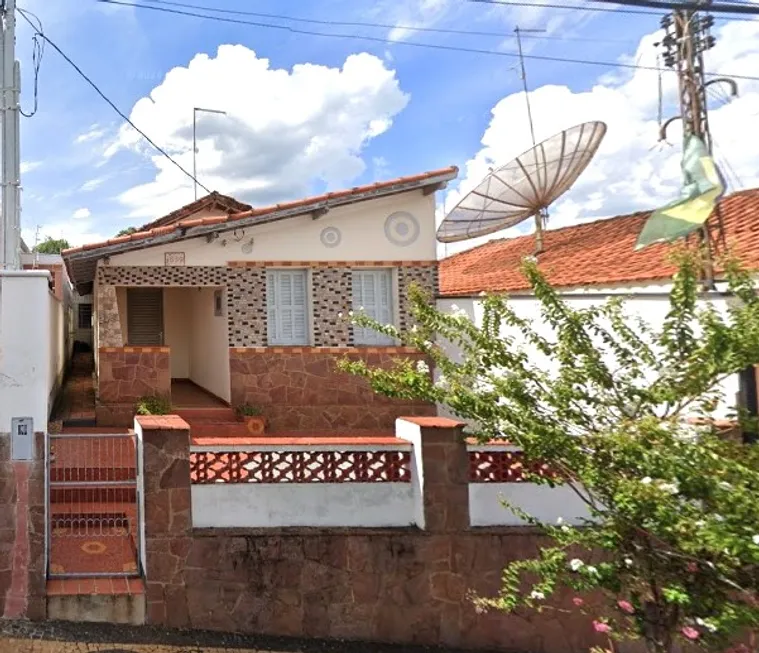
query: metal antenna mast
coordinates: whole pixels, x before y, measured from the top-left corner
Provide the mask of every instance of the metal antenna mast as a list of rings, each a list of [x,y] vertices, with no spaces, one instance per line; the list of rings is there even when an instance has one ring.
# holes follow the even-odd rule
[[[521,33],[543,33],[547,30],[539,29],[522,29],[516,25],[515,32],[517,41],[520,66],[520,74],[523,84],[525,96],[528,119],[533,149],[536,145],[536,139],[534,129],[534,125],[529,94],[529,90],[522,46]],[[548,219],[547,209],[543,209],[535,218],[536,232],[536,244],[535,248],[536,254],[543,251],[543,229]],[[535,158],[536,174],[539,169],[537,155],[536,151]]]
[[[674,9],[671,14],[664,17],[661,24],[666,34],[661,44],[664,50],[663,60],[666,66],[675,70],[678,76],[680,114],[670,119],[662,125],[660,137],[664,139],[668,126],[679,117],[682,121],[684,139],[693,134],[702,140],[711,155],[713,145],[709,127],[706,89],[710,84],[725,82],[731,84],[733,96],[737,94],[737,88],[733,80],[722,78],[706,81],[703,53],[715,45],[715,38],[709,33],[714,21],[710,15],[702,16],[696,8]],[[712,234],[707,223],[699,231],[699,241],[704,253],[704,285],[711,290],[714,286],[713,256],[718,242],[724,245],[724,235],[721,217],[718,208],[716,212],[717,220]]]

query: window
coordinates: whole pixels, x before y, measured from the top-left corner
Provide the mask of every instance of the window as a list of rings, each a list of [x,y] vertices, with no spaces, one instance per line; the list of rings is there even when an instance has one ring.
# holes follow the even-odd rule
[[[394,324],[393,309],[392,278],[391,270],[383,269],[379,270],[355,270],[352,276],[353,298],[353,307],[355,311],[363,310],[365,314],[383,324]],[[370,329],[354,326],[354,345],[393,345],[393,340],[387,336]]]
[[[307,313],[308,304],[307,297],[307,274],[305,270],[268,270],[267,278],[268,345],[307,345],[309,341]]]
[[[78,329],[92,329],[92,304],[78,304]]]
[[[215,317],[223,317],[224,313],[223,294],[223,289],[216,289],[214,292],[214,313]]]

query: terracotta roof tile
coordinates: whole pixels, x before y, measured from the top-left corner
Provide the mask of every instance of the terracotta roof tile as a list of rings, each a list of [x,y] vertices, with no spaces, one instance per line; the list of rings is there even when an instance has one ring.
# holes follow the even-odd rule
[[[230,196],[224,195],[215,191],[141,227],[139,231],[148,231],[155,228],[175,223],[201,210],[206,210],[214,207],[229,214],[248,210],[252,208],[249,204],[240,202]]]
[[[645,211],[544,232],[544,252],[539,255],[539,265],[551,284],[558,287],[613,284],[668,279],[676,270],[667,257],[677,245],[656,244],[635,252],[634,247],[639,233],[651,212]],[[440,286],[442,296],[474,295],[482,292],[512,292],[530,289],[519,269],[523,259],[534,252],[534,235],[494,240],[483,245],[442,260],[440,264]],[[727,195],[720,203],[726,243],[730,251],[749,268],[759,268],[759,189],[751,189]],[[713,214],[709,221],[717,220]]]
[[[64,250],[61,255],[66,256],[80,252],[94,250],[120,243],[144,239],[173,232],[178,229],[196,226],[228,223],[245,218],[275,213],[279,211],[319,204],[328,200],[362,194],[366,192],[398,185],[448,176],[452,178],[458,174],[458,167],[453,166],[412,176],[402,177],[357,187],[351,189],[329,193],[266,207],[252,208],[224,216],[190,219],[173,218],[169,225],[164,222],[171,214],[145,226],[143,231],[97,243],[92,243]],[[196,203],[184,207],[175,213],[183,212]],[[192,212],[199,210],[196,206]]]

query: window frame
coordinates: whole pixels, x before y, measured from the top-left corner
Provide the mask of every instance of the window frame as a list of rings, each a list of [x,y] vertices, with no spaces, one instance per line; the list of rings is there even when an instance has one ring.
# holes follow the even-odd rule
[[[77,304],[77,330],[91,330],[92,328],[93,305],[90,301],[90,303],[81,303]],[[82,326],[82,307],[89,307],[89,319],[87,322],[86,326]]]
[[[267,267],[266,272],[266,300],[267,347],[296,347],[311,346],[312,340],[312,286],[310,269],[299,267]],[[270,275],[277,279],[282,274],[297,274],[302,275],[304,283],[304,337],[303,341],[288,341],[280,339],[277,333],[272,334],[271,321],[269,314],[272,309],[269,303],[271,299]],[[279,330],[275,323],[275,332]]]
[[[383,322],[377,317],[378,321],[395,326],[398,324],[398,298],[396,268],[369,267],[365,268],[353,268],[351,272],[351,305],[354,311],[360,310],[360,305],[356,298],[356,291],[355,281],[356,275],[369,274],[375,277],[375,295],[379,296],[378,290],[381,286],[379,280],[381,275],[386,275],[389,281],[388,286],[389,297],[387,303],[387,309],[389,313],[389,320]],[[393,346],[397,344],[396,340],[390,337],[372,330],[352,325],[352,335],[353,345],[357,347],[382,347]],[[370,338],[366,338],[366,334],[370,334]]]

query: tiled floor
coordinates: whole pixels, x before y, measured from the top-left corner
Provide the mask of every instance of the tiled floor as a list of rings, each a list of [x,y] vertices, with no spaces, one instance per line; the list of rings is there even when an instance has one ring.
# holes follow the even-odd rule
[[[173,379],[171,385],[171,394],[172,406],[176,408],[228,408],[229,406],[222,401],[191,381],[183,379]]]
[[[79,419],[95,419],[95,393],[92,374],[94,367],[93,354],[78,352],[73,355],[71,373],[62,392],[62,398],[54,419],[58,420]]]

